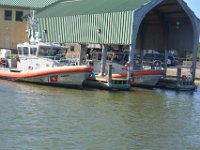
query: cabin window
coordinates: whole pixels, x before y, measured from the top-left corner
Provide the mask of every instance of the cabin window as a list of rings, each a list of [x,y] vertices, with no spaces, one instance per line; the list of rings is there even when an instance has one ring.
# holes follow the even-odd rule
[[[129,59],[129,55],[127,53],[124,57],[124,61],[127,62],[128,62]]]
[[[23,54],[22,49],[21,47],[18,47],[18,55],[22,55]]]
[[[119,62],[123,61],[123,56],[125,55],[121,54],[117,54],[114,56],[114,60],[112,61]]]
[[[29,55],[29,51],[28,47],[23,47],[23,53],[26,57],[27,56]]]
[[[102,54],[100,53],[98,53],[98,60],[101,60]]]
[[[112,60],[113,56],[113,54],[112,53],[108,53],[107,56],[107,60],[110,61]]]
[[[70,51],[73,52],[74,52],[74,46],[70,46]]]
[[[30,54],[32,55],[36,55],[37,49],[38,48],[30,48]]]
[[[49,53],[51,49],[49,48],[51,47],[40,47],[39,52],[39,54],[37,55],[42,56],[49,56]]]
[[[12,20],[12,11],[10,10],[5,10],[4,15],[4,19],[10,21]]]
[[[64,53],[64,50],[62,50],[59,48],[53,48],[51,53],[50,54],[51,56],[60,55]]]
[[[42,56],[54,56],[58,54],[59,54],[61,49],[60,48],[56,48],[56,47],[51,49],[51,47],[45,47],[41,46],[39,50],[39,54],[37,55]]]
[[[16,11],[16,21],[22,21],[23,12],[21,11]]]

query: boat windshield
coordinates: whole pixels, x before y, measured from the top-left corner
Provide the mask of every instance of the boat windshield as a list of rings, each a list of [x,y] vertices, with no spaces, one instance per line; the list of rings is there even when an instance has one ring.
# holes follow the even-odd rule
[[[115,53],[113,61],[120,64],[123,64],[128,61],[128,54],[120,53]]]
[[[38,56],[43,57],[53,57],[57,55],[61,55],[64,54],[64,48],[60,47],[45,46],[40,46],[39,49]]]

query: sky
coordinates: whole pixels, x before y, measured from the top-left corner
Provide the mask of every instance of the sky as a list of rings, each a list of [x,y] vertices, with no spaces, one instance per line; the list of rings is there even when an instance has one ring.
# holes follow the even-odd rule
[[[188,5],[194,12],[199,19],[200,17],[200,0],[184,0]]]

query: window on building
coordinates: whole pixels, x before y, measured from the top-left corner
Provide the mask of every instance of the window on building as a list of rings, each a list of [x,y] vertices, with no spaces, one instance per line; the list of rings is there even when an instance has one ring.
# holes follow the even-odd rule
[[[16,11],[16,21],[22,21],[23,12],[21,11]]]
[[[4,19],[7,20],[12,20],[12,11],[10,10],[5,10]]]

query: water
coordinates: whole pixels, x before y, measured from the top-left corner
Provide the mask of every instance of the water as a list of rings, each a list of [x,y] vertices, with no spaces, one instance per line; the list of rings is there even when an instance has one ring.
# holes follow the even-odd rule
[[[112,92],[100,90],[94,90],[90,89],[86,90],[59,88],[21,83],[12,82],[0,80],[0,149],[3,150],[90,150],[179,150],[200,150],[200,87],[194,92],[179,92],[157,89],[153,90],[135,89],[129,92]]]

